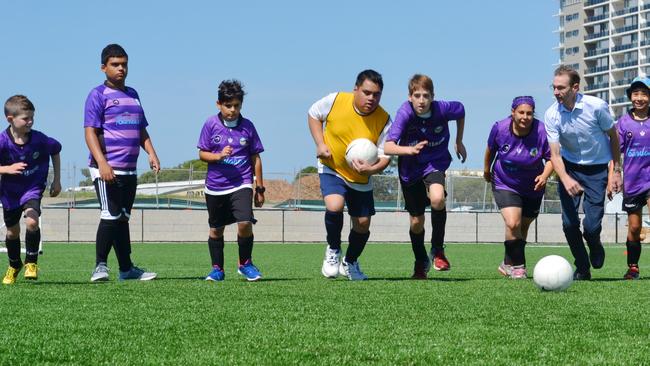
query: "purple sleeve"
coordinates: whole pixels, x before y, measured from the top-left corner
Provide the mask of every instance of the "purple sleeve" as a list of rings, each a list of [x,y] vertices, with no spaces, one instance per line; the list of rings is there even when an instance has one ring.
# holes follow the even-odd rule
[[[96,90],[98,89],[93,89],[89,94],[86,100],[84,111],[84,127],[102,128],[104,120],[104,101],[102,95]]]
[[[212,128],[211,119],[208,119],[204,124],[200,134],[200,136],[196,147],[200,150],[208,152],[213,152],[214,146],[212,142]]]
[[[487,146],[490,151],[494,153],[495,152],[497,147],[496,144],[496,137],[498,133],[498,121],[496,124],[495,122],[490,132],[487,142]]]
[[[463,104],[459,102],[455,101],[438,101],[440,109],[442,113],[448,121],[461,119],[465,117],[465,112]]]
[[[62,146],[56,139],[49,137],[47,139],[47,149],[50,156],[59,154],[62,149]]]
[[[142,109],[142,119],[141,128],[145,128],[149,125],[143,108],[142,105],[139,95],[134,89],[132,89],[135,97],[137,101]]]
[[[250,147],[250,152],[251,156],[263,152],[264,150],[261,140],[253,124],[251,122],[251,139],[252,141]]]
[[[400,142],[399,141],[409,121],[414,117],[414,113],[410,103],[406,100],[400,107],[397,112],[394,120],[386,136],[385,142],[386,141]]]
[[[625,131],[623,130],[622,123],[622,119],[618,119],[620,120],[616,123],[616,130],[618,135],[620,152],[623,153],[625,149]]]

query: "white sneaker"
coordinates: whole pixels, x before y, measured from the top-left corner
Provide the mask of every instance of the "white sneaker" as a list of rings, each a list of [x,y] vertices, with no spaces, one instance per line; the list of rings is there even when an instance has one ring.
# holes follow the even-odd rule
[[[339,274],[345,276],[349,279],[353,281],[358,281],[365,280],[368,278],[361,270],[359,266],[359,262],[357,261],[353,263],[348,263],[344,260],[340,262],[339,270]]]
[[[109,269],[105,263],[99,263],[96,267],[92,274],[91,278],[91,282],[104,281],[108,281],[109,279]]]
[[[335,278],[339,275],[339,270],[341,251],[339,250],[334,250],[327,246],[322,266],[321,272],[325,277],[330,278]]]

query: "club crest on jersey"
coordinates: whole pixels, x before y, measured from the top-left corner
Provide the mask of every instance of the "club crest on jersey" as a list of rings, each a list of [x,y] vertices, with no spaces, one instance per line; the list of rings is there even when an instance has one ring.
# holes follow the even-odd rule
[[[40,155],[41,154],[37,151],[36,151],[32,154],[32,158],[35,159],[37,159]]]
[[[507,153],[510,149],[510,145],[508,144],[506,144],[502,146],[501,150],[503,153]]]
[[[520,154],[522,150],[521,146],[520,148],[519,146],[516,150],[517,154]]]
[[[532,148],[530,151],[530,156],[533,157],[537,156],[538,152],[538,149],[536,148]]]
[[[434,133],[437,133],[435,134],[440,133],[443,131],[443,126],[437,126],[436,128],[435,126]]]
[[[643,131],[640,131],[640,136],[644,136],[645,135],[645,131],[641,130]]]
[[[232,143],[233,139],[232,138],[228,138],[228,143]]]
[[[423,127],[419,130],[423,133],[427,132],[426,131],[426,128],[424,127]]]
[[[213,142],[218,144],[219,143],[221,142],[221,137],[220,135],[216,135],[213,139]]]
[[[248,144],[248,140],[244,137],[241,137],[239,141],[240,143],[240,145],[245,146]]]

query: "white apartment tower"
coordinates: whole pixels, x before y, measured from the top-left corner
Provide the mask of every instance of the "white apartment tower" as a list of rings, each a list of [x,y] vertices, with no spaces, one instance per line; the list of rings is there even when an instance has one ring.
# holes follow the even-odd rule
[[[582,78],[581,88],[583,93],[596,96],[608,102],[615,118],[619,117],[629,108],[630,104],[625,94],[625,90],[633,78],[640,75],[650,75],[650,0],[560,0],[560,10],[556,15],[559,19],[559,27],[555,32],[559,33],[559,43],[557,47],[560,56],[559,63],[573,66],[580,74]]]

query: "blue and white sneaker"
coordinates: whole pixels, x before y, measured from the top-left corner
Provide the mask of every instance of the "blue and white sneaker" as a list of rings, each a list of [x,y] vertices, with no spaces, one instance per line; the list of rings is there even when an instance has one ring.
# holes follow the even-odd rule
[[[214,265],[210,273],[206,276],[205,280],[208,281],[223,281],[225,278],[225,274],[223,270],[217,265]]]
[[[261,279],[262,275],[257,267],[253,264],[251,259],[248,259],[243,265],[239,265],[238,269],[238,273],[243,276],[249,281],[256,281]]]
[[[129,270],[124,272],[120,270],[119,277],[119,281],[128,280],[137,280],[146,281],[155,279],[157,276],[157,274],[152,272],[147,272],[144,270],[135,266],[134,266]]]

